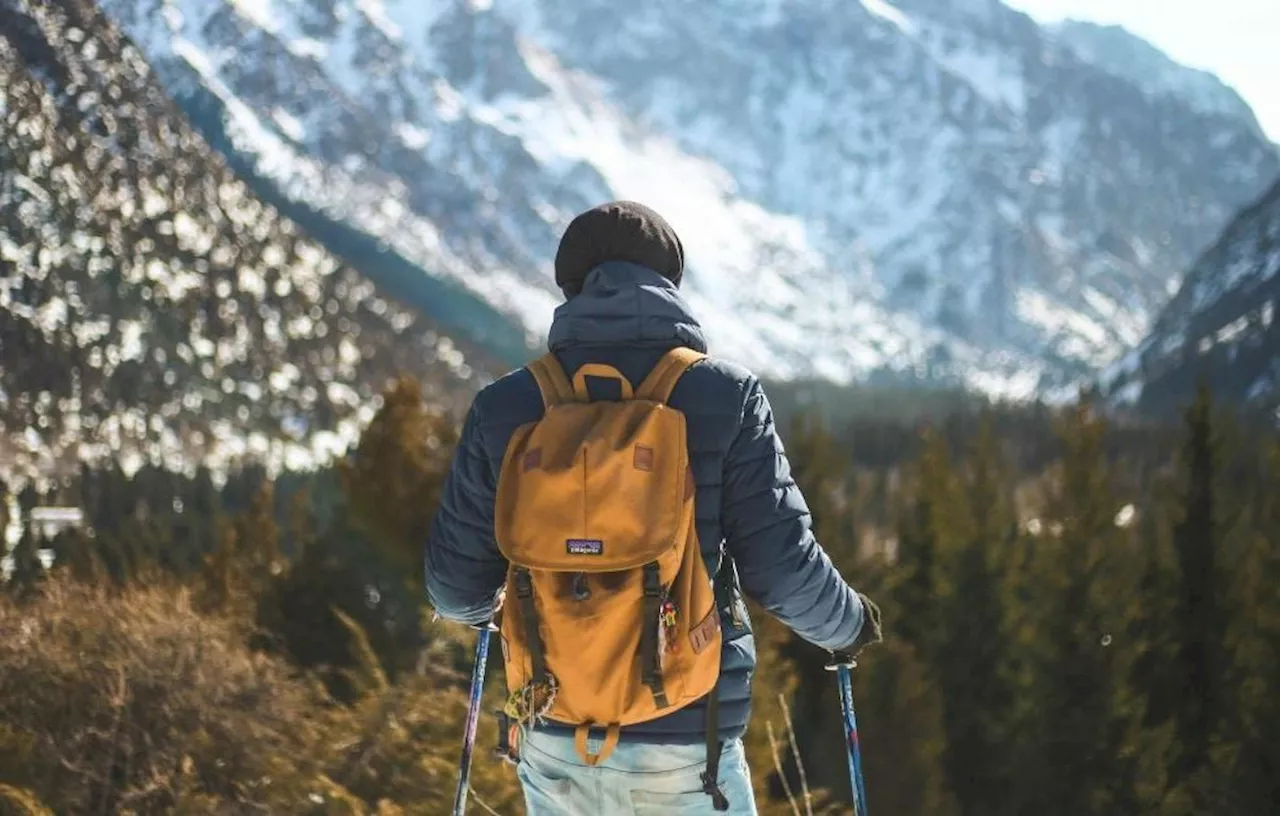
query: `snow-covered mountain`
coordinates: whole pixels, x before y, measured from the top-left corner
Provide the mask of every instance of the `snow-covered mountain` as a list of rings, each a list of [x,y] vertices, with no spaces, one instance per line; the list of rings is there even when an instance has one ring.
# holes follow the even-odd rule
[[[1100,47],[1081,56],[1080,37],[1046,28],[992,0],[654,0],[625,6],[603,0],[103,0],[208,137],[268,196],[375,280],[435,287],[419,299],[437,318],[515,359],[544,331],[557,298],[549,270],[559,232],[575,212],[607,198],[628,196],[653,205],[673,222],[689,250],[688,291],[719,351],[774,377],[862,378],[881,373],[959,382],[990,392],[1028,394],[1097,370],[1140,341],[1178,283],[1177,275],[1280,169],[1276,148],[1263,138],[1247,109],[1221,111],[1169,78],[1182,69],[1161,65],[1158,79]]]
[[[1056,37],[1070,47],[1080,58],[1133,84],[1154,97],[1167,97],[1172,104],[1188,105],[1208,116],[1221,116],[1252,123],[1259,135],[1262,130],[1248,104],[1232,89],[1213,74],[1181,65],[1144,40],[1119,26],[1096,24],[1069,20],[1049,27]]]
[[[1159,317],[1150,336],[1133,352],[1117,363],[1103,378],[1104,387],[1118,401],[1143,403],[1152,407],[1165,408],[1187,402],[1200,381],[1209,384],[1220,397],[1270,408],[1280,406],[1280,260],[1280,179],[1268,192],[1234,219],[1219,239],[1192,268],[1181,289]]]
[[[239,460],[303,466],[344,449],[368,417],[388,376],[416,373],[439,401],[472,390],[484,355],[469,356],[424,318],[378,294],[373,285],[251,194],[156,86],[143,59],[88,0],[0,0],[0,475],[59,476],[100,455],[113,454],[125,467],[145,462],[186,469],[201,461],[219,470]]]

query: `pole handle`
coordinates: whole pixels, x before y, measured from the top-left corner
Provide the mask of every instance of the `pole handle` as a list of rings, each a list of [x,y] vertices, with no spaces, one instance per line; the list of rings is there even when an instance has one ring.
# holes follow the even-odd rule
[[[857,661],[855,656],[851,652],[836,651],[832,651],[828,660],[824,668],[828,671],[836,671],[842,668],[852,669],[857,667]]]

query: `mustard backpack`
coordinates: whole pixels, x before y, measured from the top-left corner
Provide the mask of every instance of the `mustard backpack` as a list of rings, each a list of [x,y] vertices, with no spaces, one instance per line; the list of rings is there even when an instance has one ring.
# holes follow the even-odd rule
[[[661,717],[714,691],[720,671],[721,633],[711,580],[699,548],[694,519],[694,480],[689,461],[685,417],[666,403],[684,371],[705,355],[682,347],[666,354],[637,389],[614,367],[586,364],[569,379],[550,353],[529,365],[545,401],[544,417],[518,429],[508,444],[498,481],[494,532],[498,546],[510,563],[504,600],[496,620],[501,636],[508,694],[506,713],[513,723],[526,724],[547,719],[575,726],[575,748],[589,766],[603,761],[616,747],[621,727]],[[590,401],[586,378],[615,379],[621,386],[622,401]],[[588,733],[592,726],[606,731],[599,753],[588,753]]]

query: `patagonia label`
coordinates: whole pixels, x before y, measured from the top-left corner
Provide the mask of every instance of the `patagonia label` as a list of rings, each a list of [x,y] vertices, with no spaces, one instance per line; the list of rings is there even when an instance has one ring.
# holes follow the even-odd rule
[[[568,539],[566,542],[566,549],[568,554],[573,555],[603,555],[603,541],[596,539]]]

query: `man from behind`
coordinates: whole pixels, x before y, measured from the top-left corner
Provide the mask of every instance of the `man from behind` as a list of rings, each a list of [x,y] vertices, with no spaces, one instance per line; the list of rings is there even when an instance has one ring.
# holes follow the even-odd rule
[[[713,587],[719,650],[718,677],[710,694],[581,743],[574,726],[544,715],[557,689],[549,688],[546,704],[519,715],[519,774],[529,814],[756,813],[742,739],[748,723],[755,647],[742,595],[753,599],[808,642],[847,656],[881,639],[878,608],[844,581],[812,534],[808,509],[793,477],[759,379],[741,367],[706,355],[707,343],[699,323],[679,293],[684,269],[684,248],[673,230],[656,212],[634,202],[613,202],[579,214],[563,235],[555,261],[556,281],[567,299],[555,312],[548,344],[554,362],[570,378],[576,372],[615,371],[621,379],[583,377],[591,402],[626,399],[631,384],[642,383],[668,357],[684,355],[687,367],[664,396],[666,405],[683,415],[696,541]],[[487,386],[476,398],[467,416],[424,557],[428,598],[441,617],[477,627],[491,620],[500,605],[514,603],[507,582],[513,568],[495,534],[500,482],[511,441],[548,414],[544,382],[524,367]],[[591,552],[600,542],[574,540],[579,552]]]

